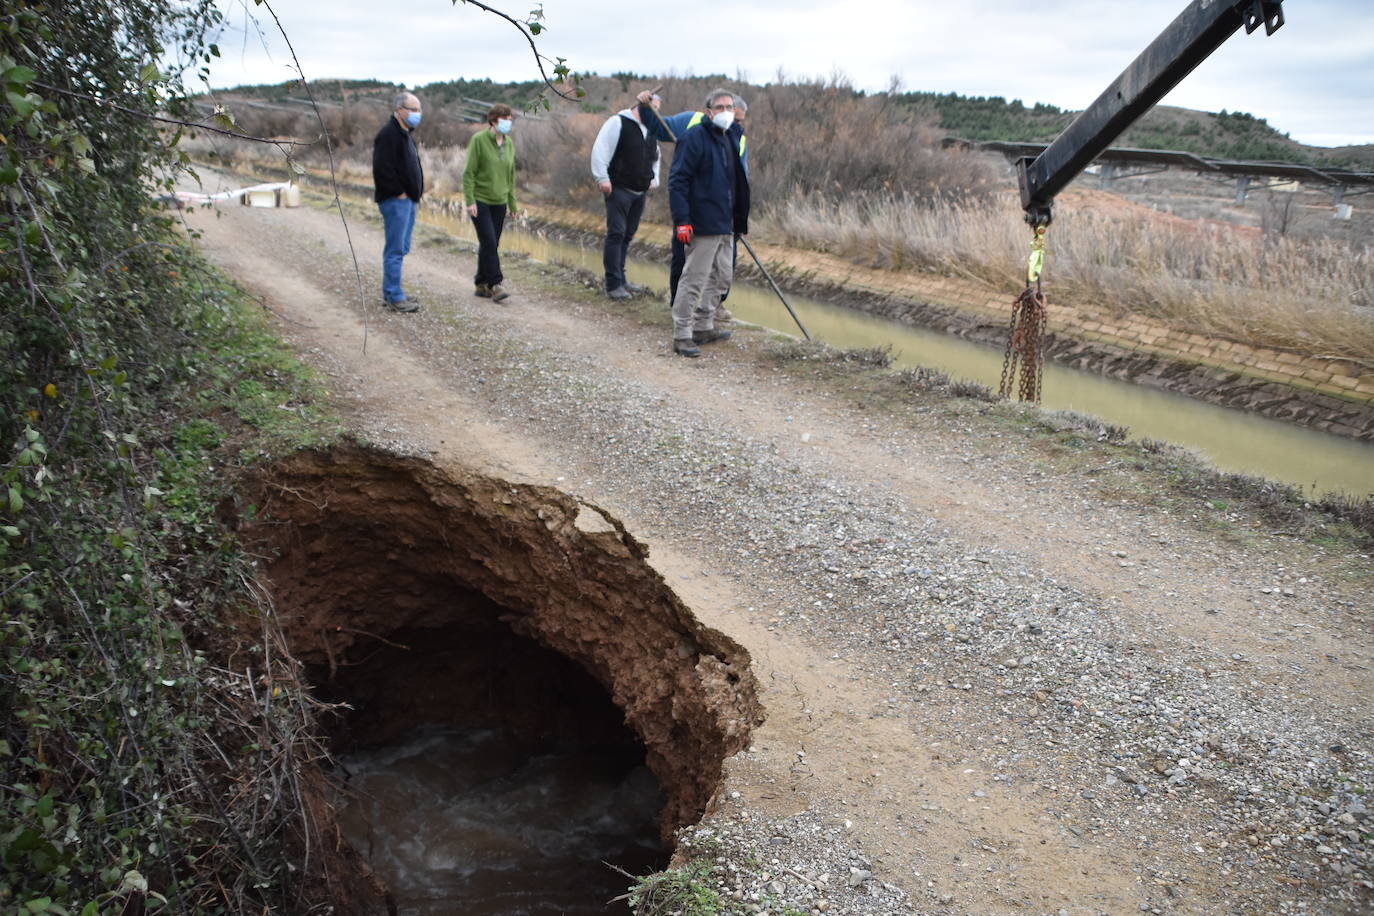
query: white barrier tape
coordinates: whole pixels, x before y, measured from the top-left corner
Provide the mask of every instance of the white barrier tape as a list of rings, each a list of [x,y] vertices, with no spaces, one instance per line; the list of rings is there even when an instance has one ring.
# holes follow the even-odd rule
[[[193,204],[210,203],[226,200],[235,200],[251,192],[284,190],[292,185],[288,182],[277,182],[275,183],[265,183],[233,190],[209,194],[185,191],[177,191],[173,193],[177,200],[183,203]]]

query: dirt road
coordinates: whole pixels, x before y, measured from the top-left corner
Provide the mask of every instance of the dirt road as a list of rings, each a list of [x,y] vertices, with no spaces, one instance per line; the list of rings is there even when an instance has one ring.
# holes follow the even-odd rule
[[[749,330],[689,361],[669,354],[666,316],[654,327],[616,312],[557,268],[507,260],[512,301],[500,306],[471,296],[472,253],[423,233],[406,263],[407,285],[425,304],[418,315],[384,314],[375,301],[380,226],[355,219],[349,228],[365,275],[360,297],[339,217],[319,210],[226,209],[190,215],[209,257],[260,297],[307,362],[318,365],[368,438],[510,479],[555,485],[608,509],[651,549],[651,562],[702,620],[744,644],[753,655],[768,717],[748,751],[730,762],[720,808],[705,821],[706,832],[760,850],[752,872],[731,878],[741,893],[793,900],[815,912],[1113,913],[1136,912],[1357,912],[1369,904],[1370,823],[1360,795],[1370,785],[1374,651],[1367,622],[1369,560],[1251,531],[1237,532],[1155,504],[1120,461],[1060,478],[1041,469],[1029,437],[981,415],[981,405],[948,401],[896,417],[799,383],[762,356],[768,334]]]

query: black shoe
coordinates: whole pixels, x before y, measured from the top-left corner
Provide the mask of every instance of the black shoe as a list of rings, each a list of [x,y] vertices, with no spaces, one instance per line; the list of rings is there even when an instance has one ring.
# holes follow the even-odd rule
[[[406,299],[402,300],[385,300],[383,304],[386,309],[401,313],[412,313],[418,311],[420,307],[418,301],[411,299]]]
[[[695,358],[700,356],[700,350],[692,340],[684,339],[673,339],[673,349],[676,354],[686,357]]]
[[[711,329],[702,331],[694,331],[692,337],[693,342],[697,344],[708,344],[729,339],[732,335],[732,331],[719,329]]]

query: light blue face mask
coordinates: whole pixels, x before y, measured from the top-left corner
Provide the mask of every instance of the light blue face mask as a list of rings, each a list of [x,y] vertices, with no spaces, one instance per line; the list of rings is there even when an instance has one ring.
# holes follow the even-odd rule
[[[412,111],[406,115],[406,123],[409,128],[413,130],[420,125],[422,118],[421,113]]]
[[[497,131],[502,134],[509,134],[512,128],[512,119],[498,119],[495,126]]]

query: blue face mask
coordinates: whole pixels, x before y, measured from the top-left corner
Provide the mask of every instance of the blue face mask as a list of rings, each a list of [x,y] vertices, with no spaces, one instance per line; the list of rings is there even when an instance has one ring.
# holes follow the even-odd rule
[[[412,111],[406,115],[406,123],[409,128],[413,130],[420,125],[422,118],[421,113]]]
[[[498,119],[495,126],[497,131],[502,134],[509,134],[513,123],[511,119]]]

